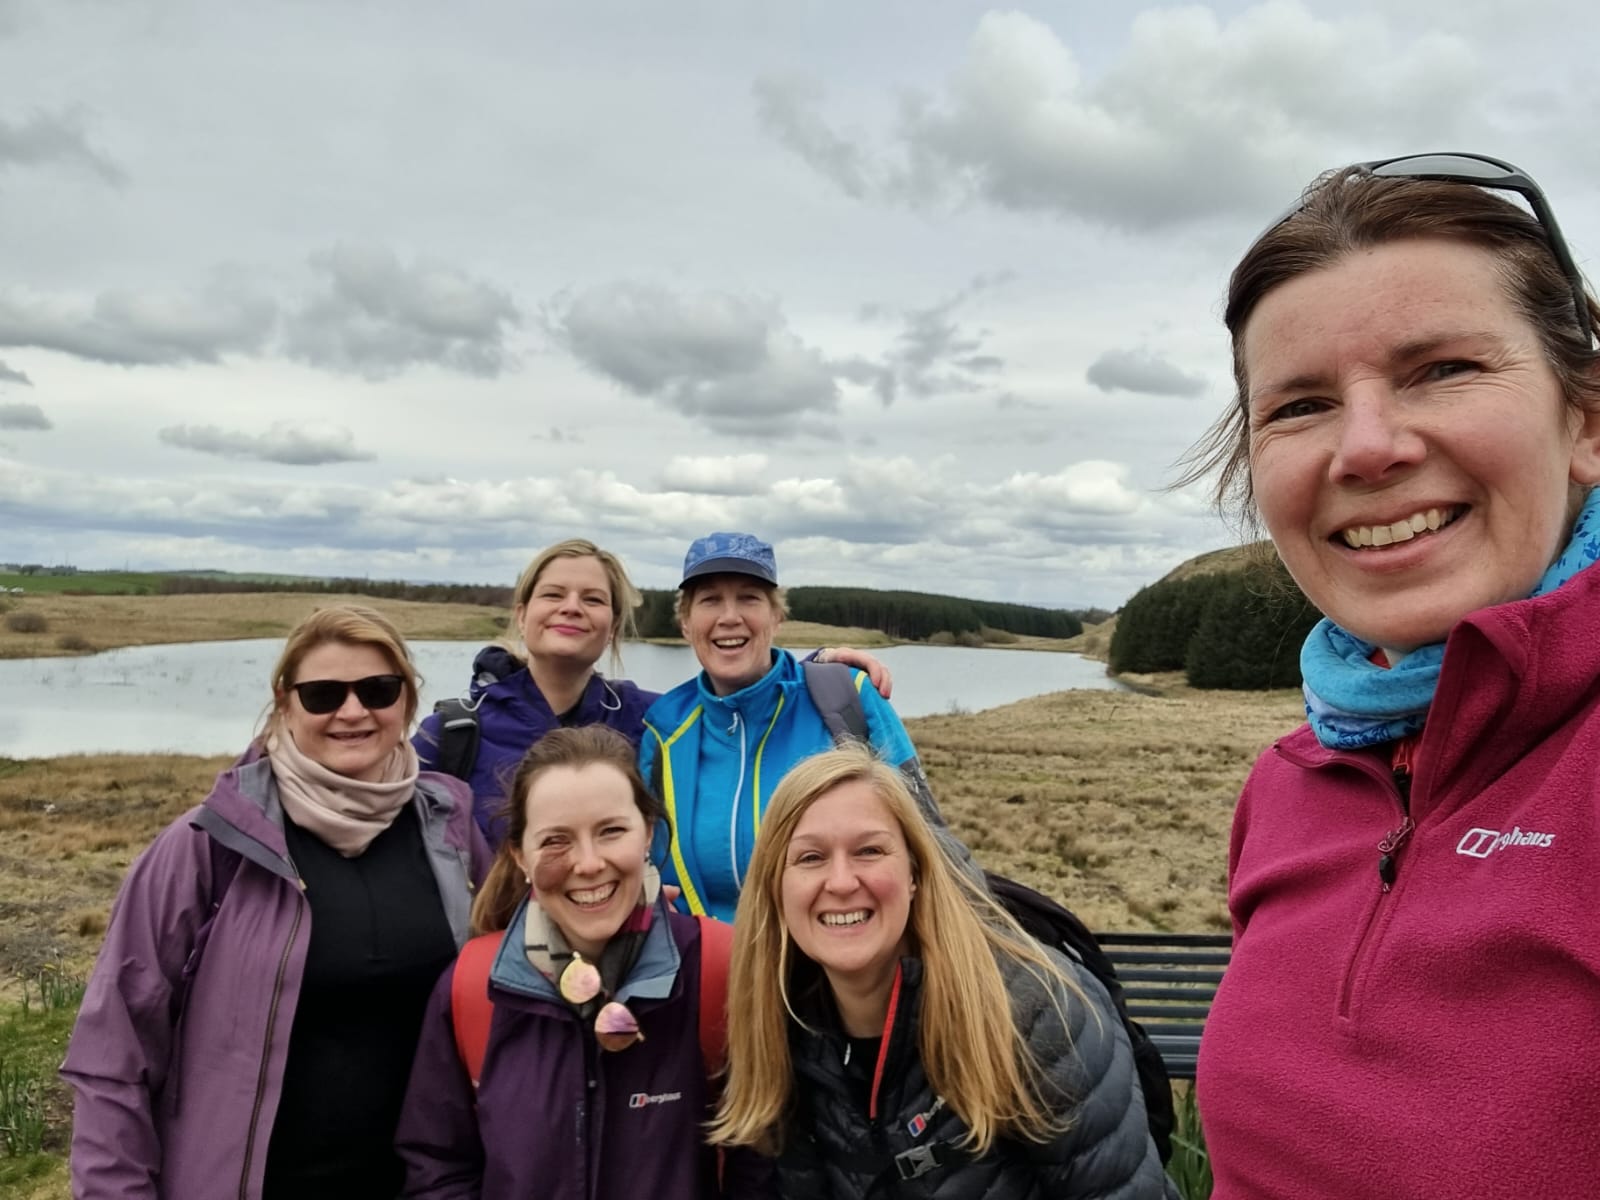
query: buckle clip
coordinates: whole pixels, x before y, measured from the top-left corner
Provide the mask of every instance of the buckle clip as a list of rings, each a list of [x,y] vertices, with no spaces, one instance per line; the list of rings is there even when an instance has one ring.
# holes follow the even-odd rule
[[[926,1145],[913,1147],[896,1155],[893,1160],[900,1179],[905,1180],[915,1179],[936,1169],[940,1166],[935,1146]]]

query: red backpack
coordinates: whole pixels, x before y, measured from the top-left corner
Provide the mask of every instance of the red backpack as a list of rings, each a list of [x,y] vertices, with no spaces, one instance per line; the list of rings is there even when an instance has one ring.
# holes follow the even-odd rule
[[[451,1007],[454,1036],[460,1058],[476,1090],[480,1079],[494,1007],[487,990],[491,965],[505,933],[496,932],[469,939],[458,956],[451,984]],[[726,1001],[728,969],[733,936],[732,925],[707,917],[697,917],[701,934],[699,1040],[708,1077],[720,1071],[726,1058]]]

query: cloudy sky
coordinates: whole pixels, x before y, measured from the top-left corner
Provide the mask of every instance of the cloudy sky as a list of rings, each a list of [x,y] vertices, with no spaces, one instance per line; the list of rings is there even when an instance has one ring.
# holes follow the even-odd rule
[[[1182,559],[1235,540],[1198,491],[1168,492],[1174,462],[1228,400],[1227,351],[1217,314],[1228,270],[1251,238],[1320,169],[1359,158],[1429,149],[1476,149],[1513,159],[1543,181],[1586,269],[1600,274],[1600,165],[1593,5],[1573,0],[1468,0],[986,6],[954,0],[594,0],[561,4],[519,0],[0,0],[0,560],[507,582],[541,544],[581,534],[621,553],[641,585],[673,586],[687,540],[715,528],[748,528],[776,542],[785,581],[896,586],[1068,606],[1114,605]]]

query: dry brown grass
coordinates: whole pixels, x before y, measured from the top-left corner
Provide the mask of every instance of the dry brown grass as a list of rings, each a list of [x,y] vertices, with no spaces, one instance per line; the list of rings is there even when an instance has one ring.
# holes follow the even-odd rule
[[[1247,693],[1198,692],[1170,679],[1158,681],[1164,695],[1085,691],[1058,693],[975,714],[926,717],[907,722],[945,814],[984,866],[1019,879],[1066,903],[1095,929],[1226,930],[1225,885],[1227,842],[1234,802],[1250,764],[1265,746],[1300,723],[1303,714],[1297,692]]]
[[[99,755],[16,761],[0,759],[0,983],[36,973],[44,964],[58,962],[73,972],[85,972],[97,952],[112,898],[130,861],[162,828],[203,797],[228,759],[179,756]]]
[[[0,658],[39,657],[138,645],[285,636],[297,622],[317,608],[339,603],[363,603],[386,614],[407,638],[430,639],[490,640],[499,635],[504,611],[495,607],[388,600],[362,596],[289,593],[244,593],[236,594],[184,594],[168,596],[76,596],[41,594],[28,596],[11,615],[37,613],[56,637],[15,631],[0,623]]]
[[[1109,647],[1117,625],[1117,616],[1113,616],[1098,624],[1085,626],[1082,633],[1061,643],[1063,649],[1105,662],[1109,662]]]

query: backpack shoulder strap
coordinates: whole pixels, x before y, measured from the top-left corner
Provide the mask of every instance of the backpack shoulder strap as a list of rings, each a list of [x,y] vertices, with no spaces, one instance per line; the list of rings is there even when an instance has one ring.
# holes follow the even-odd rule
[[[179,983],[174,999],[174,1024],[181,1018],[187,1008],[189,996],[222,905],[242,861],[241,855],[223,844],[214,836],[206,832],[211,872],[211,885],[209,901],[205,914],[198,928],[189,954],[182,969]]]
[[[465,780],[471,776],[478,756],[480,737],[480,725],[477,711],[457,696],[435,702],[434,712],[440,716],[437,751],[434,770]]]
[[[851,668],[841,663],[820,663],[808,660],[801,664],[809,696],[837,744],[850,740],[869,742],[864,706],[857,689],[855,675]]]
[[[452,1025],[459,1057],[475,1089],[479,1083],[486,1051],[493,1010],[487,989],[492,963],[503,934],[490,933],[469,940],[463,947],[455,963],[451,984],[451,1007]]]
[[[705,916],[699,916],[701,943],[699,1009],[699,1040],[708,1077],[717,1075],[725,1065],[727,1034],[727,989],[733,937],[733,925]]]

